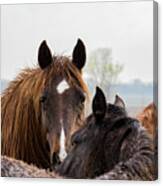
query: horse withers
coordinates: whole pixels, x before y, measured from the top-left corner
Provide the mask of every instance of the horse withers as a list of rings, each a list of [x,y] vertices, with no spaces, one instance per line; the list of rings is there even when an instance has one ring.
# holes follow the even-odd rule
[[[31,163],[41,168],[48,168],[57,164],[65,158],[69,148],[71,135],[82,126],[84,117],[85,103],[87,99],[88,95],[87,87],[82,78],[82,70],[86,61],[86,52],[84,44],[79,38],[73,51],[72,58],[64,56],[52,56],[51,52],[45,40],[42,42],[38,51],[38,59],[39,67],[32,69],[26,69],[18,75],[16,79],[10,83],[9,87],[4,92],[2,96],[1,120],[2,122],[2,154],[13,158],[22,160],[30,164]]]
[[[72,149],[62,164],[58,167],[57,171],[63,176],[70,178],[87,178],[108,179],[143,180],[152,180],[156,178],[155,172],[154,159],[153,145],[152,140],[146,131],[139,124],[138,120],[128,117],[125,108],[125,103],[117,94],[114,104],[107,103],[104,94],[101,89],[97,87],[95,96],[93,100],[92,107],[93,112],[85,121],[85,125],[75,133],[72,137]]]

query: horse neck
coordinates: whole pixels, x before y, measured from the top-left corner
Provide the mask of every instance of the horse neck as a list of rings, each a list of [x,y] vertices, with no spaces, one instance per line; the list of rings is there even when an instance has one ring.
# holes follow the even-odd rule
[[[39,92],[33,89],[37,89],[36,85],[40,82],[31,83],[28,79],[25,81],[19,81],[13,85],[12,82],[9,88],[3,96],[2,99],[2,154],[3,154],[19,159],[23,160],[29,163],[33,163],[38,166],[45,168],[49,166],[48,158],[48,153],[46,152],[45,143],[45,133],[42,127],[41,114],[39,102]],[[31,93],[35,91],[35,95]]]

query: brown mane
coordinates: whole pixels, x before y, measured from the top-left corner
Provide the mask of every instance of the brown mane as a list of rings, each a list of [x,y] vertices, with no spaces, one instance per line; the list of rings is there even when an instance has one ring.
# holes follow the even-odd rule
[[[71,61],[68,57],[55,57],[55,62],[49,65],[45,70],[41,70],[39,67],[34,69],[26,69],[20,73],[16,79],[10,83],[9,87],[3,92],[1,102],[1,113],[2,123],[1,127],[2,135],[2,154],[18,159],[22,159],[28,163],[33,163],[40,167],[49,167],[48,154],[45,149],[46,149],[46,145],[43,139],[45,139],[45,134],[42,128],[40,127],[42,123],[41,118],[40,102],[39,102],[41,91],[45,85],[51,81],[53,77],[59,75],[60,73],[64,73],[64,76],[70,84],[75,86],[78,84],[87,93],[87,88],[81,77],[81,75],[79,71]]]
[[[137,117],[140,122],[141,122],[142,126],[146,128],[149,133],[154,137],[156,132],[157,122],[157,111],[156,107],[154,103],[152,103],[150,104],[144,108],[144,109]]]

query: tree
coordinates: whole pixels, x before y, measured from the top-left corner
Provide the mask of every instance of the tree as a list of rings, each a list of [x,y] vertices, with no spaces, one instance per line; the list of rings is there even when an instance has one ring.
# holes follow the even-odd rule
[[[100,48],[93,51],[91,52],[88,60],[87,71],[89,78],[89,82],[91,85],[90,87],[92,88],[98,85],[99,86],[106,92],[107,96],[109,96],[111,86],[116,83],[119,75],[122,71],[124,66],[114,61],[112,57],[112,50],[108,48]]]

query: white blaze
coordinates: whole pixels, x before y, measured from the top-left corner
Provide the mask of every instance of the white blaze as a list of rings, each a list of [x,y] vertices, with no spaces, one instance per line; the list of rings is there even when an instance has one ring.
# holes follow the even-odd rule
[[[69,87],[68,83],[64,80],[62,80],[57,87],[57,90],[59,94],[62,94],[65,90],[69,88]]]
[[[61,162],[64,160],[67,155],[67,153],[65,147],[65,133],[63,127],[63,125],[61,125],[61,129],[60,142],[60,146],[59,157]]]
[[[60,146],[59,157],[61,162],[64,160],[67,155],[67,154],[65,146],[65,134],[63,126],[63,121],[61,118],[60,122],[61,126],[60,142]],[[63,80],[58,84],[57,89],[58,93],[61,94],[66,90],[69,89],[69,84],[64,80]]]

